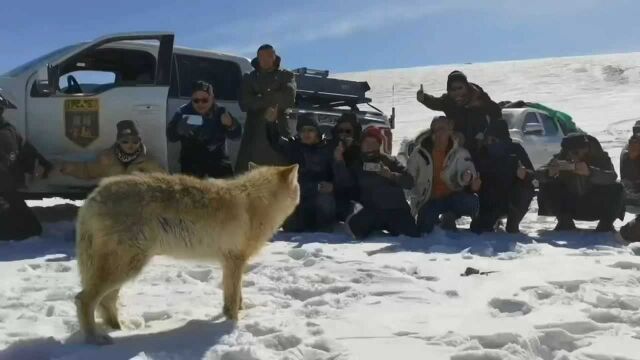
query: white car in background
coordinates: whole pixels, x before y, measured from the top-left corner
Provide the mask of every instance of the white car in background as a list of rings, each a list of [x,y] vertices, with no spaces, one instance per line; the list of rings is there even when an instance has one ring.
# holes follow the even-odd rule
[[[510,134],[514,142],[518,142],[524,147],[536,169],[549,162],[552,156],[560,152],[562,139],[565,135],[557,120],[540,110],[529,108],[506,108],[502,110],[503,117],[509,127]],[[397,156],[400,161],[406,164],[409,156],[415,148],[415,138],[403,141]]]

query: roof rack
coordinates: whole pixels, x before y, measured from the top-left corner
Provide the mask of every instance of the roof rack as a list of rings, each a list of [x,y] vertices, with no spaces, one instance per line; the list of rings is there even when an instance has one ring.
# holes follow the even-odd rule
[[[319,70],[304,67],[292,70],[296,77],[297,90],[296,95],[296,103],[300,105],[323,106],[327,107],[350,106],[371,102],[371,99],[365,96],[366,92],[370,90],[369,84],[365,81],[357,81],[329,78],[329,70]]]

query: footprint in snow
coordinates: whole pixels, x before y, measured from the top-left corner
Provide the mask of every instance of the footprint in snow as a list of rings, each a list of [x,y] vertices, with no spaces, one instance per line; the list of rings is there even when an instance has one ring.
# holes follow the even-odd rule
[[[489,306],[502,313],[514,314],[521,313],[523,316],[531,312],[531,306],[527,303],[523,301],[514,299],[508,299],[494,298],[489,302]]]
[[[274,334],[280,332],[281,330],[277,328],[259,323],[256,322],[245,325],[245,330],[252,334],[255,337],[260,337]]]

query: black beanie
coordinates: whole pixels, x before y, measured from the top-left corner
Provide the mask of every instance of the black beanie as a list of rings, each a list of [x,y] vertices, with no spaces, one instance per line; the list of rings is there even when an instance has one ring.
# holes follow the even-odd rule
[[[312,114],[308,114],[304,113],[302,114],[298,114],[297,119],[296,129],[298,132],[304,127],[314,127],[318,133],[319,134],[321,134],[319,123],[316,120]]]
[[[258,48],[257,53],[258,53],[263,50],[275,50],[273,46],[269,44],[263,44]]]
[[[209,95],[213,95],[214,92],[213,87],[210,83],[203,81],[199,80],[201,81],[197,81],[192,84],[192,94],[198,91],[200,91],[208,93]]]
[[[465,74],[460,71],[456,70],[455,70],[448,75],[447,84],[447,90],[450,90],[451,86],[453,82],[462,82],[468,86],[468,80]]]
[[[579,133],[572,133],[563,138],[561,145],[562,149],[567,150],[571,150],[585,148],[589,147],[590,145],[589,137],[587,135]]]
[[[485,137],[490,136],[494,137],[503,141],[506,141],[511,139],[507,123],[503,120],[491,120],[485,132]]]
[[[134,136],[139,137],[139,133],[137,128],[135,124],[132,120],[123,120],[117,123],[117,139],[120,139],[126,136]]]

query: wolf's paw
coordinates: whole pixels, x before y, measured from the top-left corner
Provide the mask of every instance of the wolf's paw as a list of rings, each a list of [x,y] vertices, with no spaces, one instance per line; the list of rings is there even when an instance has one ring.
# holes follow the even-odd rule
[[[86,343],[100,346],[109,345],[113,344],[114,342],[112,337],[106,334],[96,334],[92,335],[87,335],[86,338]]]
[[[224,305],[223,308],[223,313],[225,317],[229,320],[236,321],[238,320],[238,310],[233,311],[228,305]]]
[[[109,327],[114,330],[122,330],[122,328],[118,320],[110,319],[105,319],[105,324]]]

